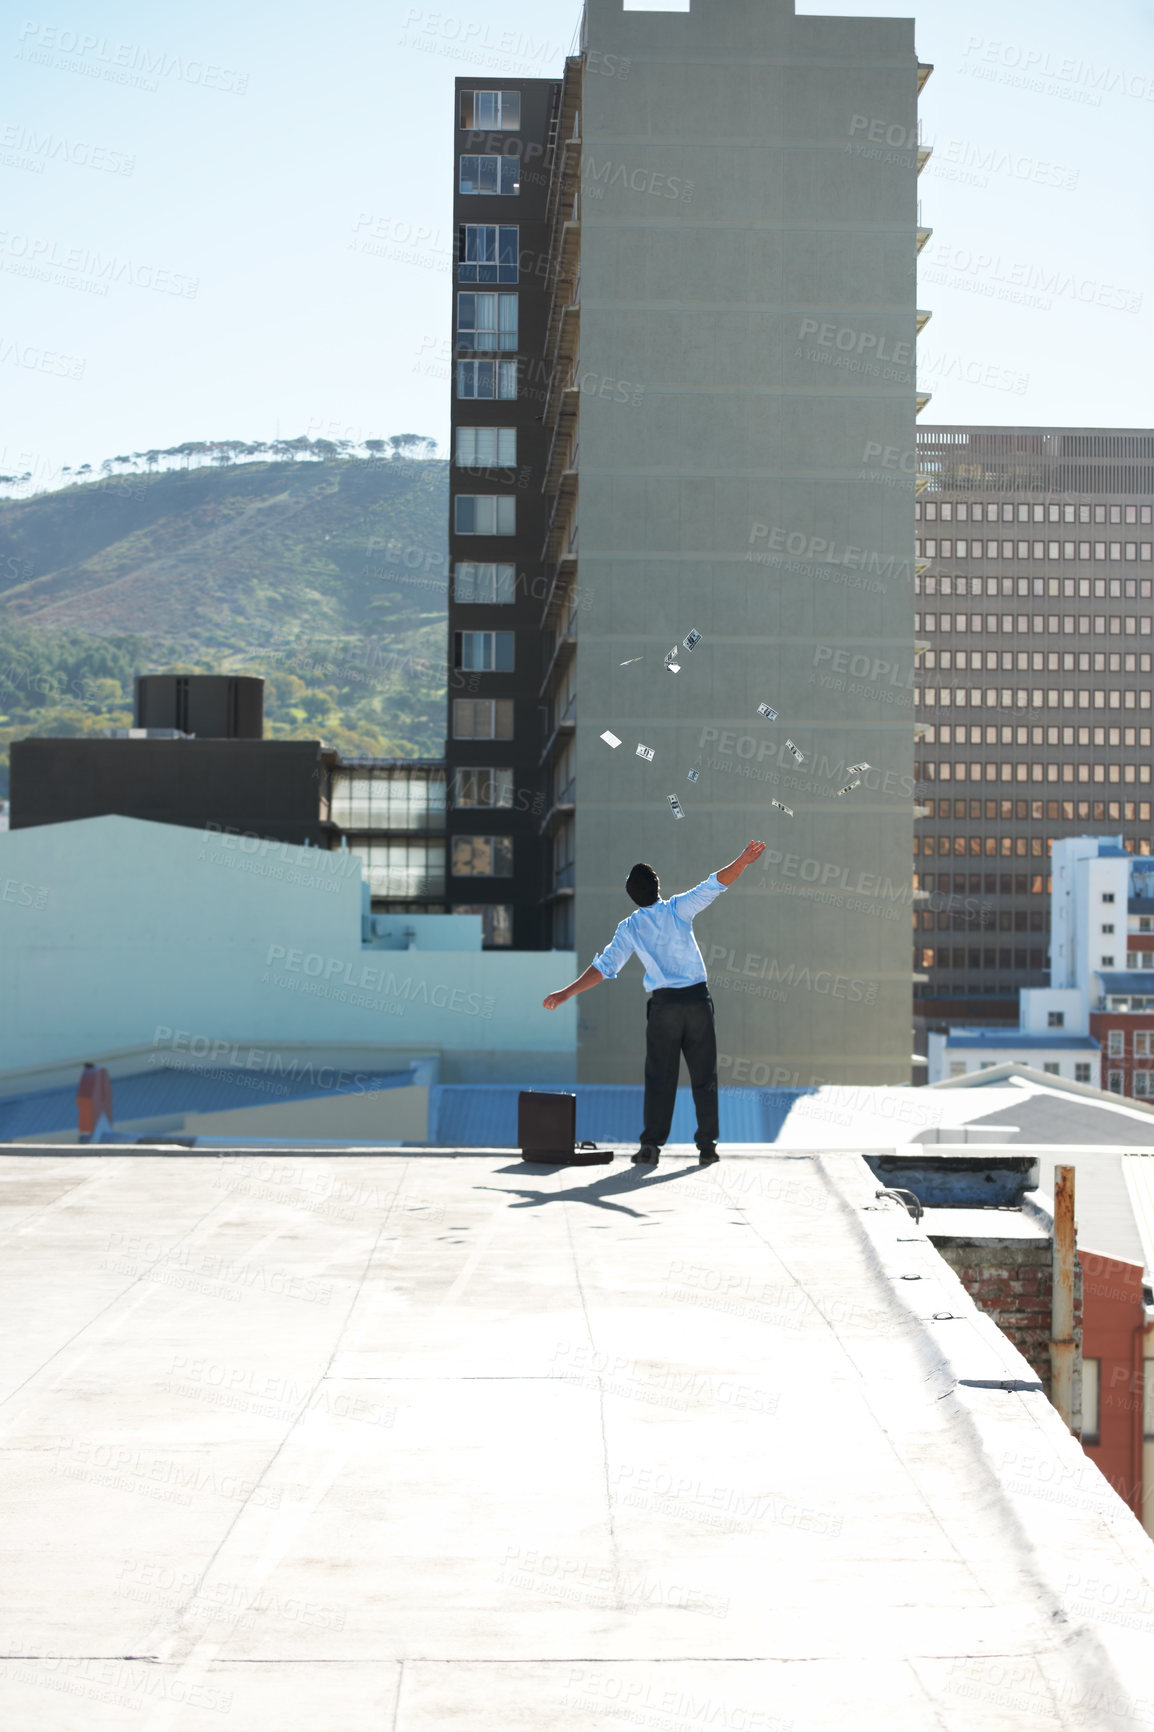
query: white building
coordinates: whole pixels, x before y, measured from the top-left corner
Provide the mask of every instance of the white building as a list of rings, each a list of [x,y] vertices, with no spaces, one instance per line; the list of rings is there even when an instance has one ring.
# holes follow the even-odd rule
[[[1144,1098],[1154,1095],[1154,860],[1128,853],[1121,836],[1056,839],[1052,849],[1051,942],[1051,985],[1020,992],[1020,1025],[1015,1029],[957,1027],[929,1037],[928,1082],[933,1083],[1008,1062],[1018,1062],[1057,1076]]]
[[[114,1078],[213,1063],[251,1073],[306,1062],[376,1075],[416,1066],[430,1082],[515,1081],[528,1085],[571,1081],[575,1072],[576,1006],[546,1013],[541,1000],[576,973],[573,953],[482,950],[479,916],[371,916],[358,856],[113,816],[0,833],[0,1096],[72,1084],[84,1060],[106,1065]]]

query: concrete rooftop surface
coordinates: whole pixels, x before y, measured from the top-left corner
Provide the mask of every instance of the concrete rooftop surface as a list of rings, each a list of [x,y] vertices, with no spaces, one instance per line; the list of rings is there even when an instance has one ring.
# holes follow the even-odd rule
[[[527,1167],[514,1152],[335,1155],[8,1151],[0,1162],[4,1344],[0,1430],[4,1546],[0,1721],[8,1732],[518,1732],[696,1731],[755,1732],[994,1732],[1154,1726],[1154,1546],[1047,1404],[1028,1365],[975,1306],[903,1208],[884,1199],[860,1156],[762,1150],[701,1170],[685,1151],[667,1151],[658,1169]]]

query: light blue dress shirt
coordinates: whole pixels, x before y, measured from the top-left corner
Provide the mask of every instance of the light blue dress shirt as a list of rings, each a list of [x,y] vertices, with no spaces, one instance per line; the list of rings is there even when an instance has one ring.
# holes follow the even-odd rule
[[[605,979],[614,979],[634,951],[645,967],[644,986],[646,991],[690,986],[707,980],[705,964],[692,930],[692,919],[727,889],[714,873],[695,888],[636,911],[620,923],[610,944],[592,962]]]

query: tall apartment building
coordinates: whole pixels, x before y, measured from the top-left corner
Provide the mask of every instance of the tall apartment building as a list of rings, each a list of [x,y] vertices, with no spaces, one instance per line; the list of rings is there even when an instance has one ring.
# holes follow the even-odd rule
[[[1093,831],[1121,835],[1127,852],[1150,855],[1152,840],[1152,655],[1154,651],[1154,433],[1130,429],[952,427],[919,428],[917,631],[921,643],[916,694],[921,727],[917,755],[916,883],[925,897],[914,914],[917,1019],[1017,1020],[1019,991],[1050,983],[1050,851],[1056,840]]]
[[[543,424],[543,357],[549,305],[546,158],[555,120],[558,85],[544,79],[508,80],[482,88],[468,79],[456,81],[454,155],[457,256],[455,263],[449,549],[450,562],[446,849],[447,893],[451,910],[483,911],[485,942],[531,949],[550,943],[543,894],[542,698],[545,501],[542,486],[548,444]]]
[[[628,911],[622,881],[636,859],[654,862],[667,892],[693,884],[758,835],[770,844],[763,867],[702,916],[699,932],[717,1005],[723,1082],[896,1081],[909,1078],[913,687],[914,473],[886,469],[884,453],[912,450],[915,418],[916,253],[927,237],[917,206],[917,95],[931,68],[918,65],[910,20],[796,17],[787,0],[717,0],[682,13],[624,11],[620,0],[588,0],[580,44],[559,81],[458,82],[449,792],[450,899],[510,910],[514,943],[574,947],[587,962]],[[640,968],[579,1002],[579,1074],[583,1080],[636,1080],[643,1006]]]

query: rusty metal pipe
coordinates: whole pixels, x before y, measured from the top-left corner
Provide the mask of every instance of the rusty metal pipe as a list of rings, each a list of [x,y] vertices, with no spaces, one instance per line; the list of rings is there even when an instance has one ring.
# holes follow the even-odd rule
[[[1074,1328],[1075,1308],[1075,1169],[1071,1166],[1055,1166],[1054,1223],[1052,1251],[1051,1401],[1068,1427],[1072,1427],[1074,1400],[1074,1378],[1077,1347]]]

